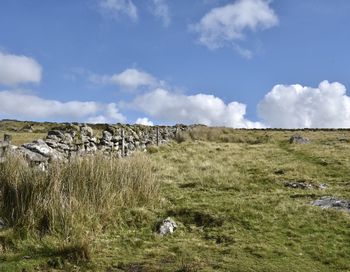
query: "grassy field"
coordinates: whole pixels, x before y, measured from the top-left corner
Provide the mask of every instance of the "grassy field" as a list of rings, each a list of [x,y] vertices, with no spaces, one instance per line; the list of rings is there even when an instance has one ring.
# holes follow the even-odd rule
[[[295,131],[253,131],[203,128],[181,137],[180,142],[150,149],[147,159],[159,185],[157,200],[151,205],[133,205],[120,209],[118,224],[112,224],[101,231],[92,230],[85,244],[76,246],[71,240],[55,235],[38,236],[30,235],[23,237],[11,228],[0,233],[0,271],[316,271],[350,271],[350,214],[343,211],[320,209],[309,204],[322,196],[334,196],[350,200],[350,131],[300,131],[299,133],[311,139],[311,143],[306,145],[289,144],[288,139]],[[171,216],[179,226],[172,236],[161,237],[155,233],[157,224],[167,216]],[[325,189],[294,189],[285,187],[284,181],[305,181],[315,185],[325,183],[329,186]]]

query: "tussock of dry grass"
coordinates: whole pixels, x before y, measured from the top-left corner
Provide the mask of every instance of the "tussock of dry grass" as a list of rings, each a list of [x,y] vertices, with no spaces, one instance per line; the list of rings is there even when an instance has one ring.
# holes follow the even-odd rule
[[[121,160],[99,156],[94,156],[76,159],[67,164],[58,163],[52,164],[48,172],[28,167],[26,162],[21,157],[9,157],[7,161],[0,165],[0,187],[3,194],[0,205],[2,214],[9,225],[23,233],[33,232],[43,235],[47,233],[55,233],[67,238],[74,236],[84,236],[92,232],[106,228],[110,224],[121,222],[121,213],[124,208],[129,208],[152,204],[157,199],[158,187],[152,172],[152,167],[148,159],[143,154],[137,154],[129,158]]]

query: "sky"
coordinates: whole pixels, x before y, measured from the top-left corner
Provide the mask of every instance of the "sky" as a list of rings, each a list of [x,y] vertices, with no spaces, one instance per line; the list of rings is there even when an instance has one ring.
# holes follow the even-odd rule
[[[350,1],[346,0],[127,0],[30,0],[0,0],[0,119],[13,119],[39,121],[113,123],[138,123],[146,125],[171,124],[181,123],[240,128],[350,128],[350,98],[347,90],[350,86]]]

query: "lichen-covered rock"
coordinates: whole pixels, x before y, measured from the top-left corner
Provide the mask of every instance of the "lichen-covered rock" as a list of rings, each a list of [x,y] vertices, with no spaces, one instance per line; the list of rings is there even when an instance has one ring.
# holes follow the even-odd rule
[[[169,217],[164,220],[163,220],[161,225],[159,227],[158,233],[162,236],[169,235],[167,234],[171,234],[177,229],[177,225],[176,222]]]
[[[285,182],[284,186],[296,189],[312,189],[313,186],[310,184],[306,182]]]
[[[292,136],[291,137],[289,141],[292,145],[293,143],[297,144],[306,144],[310,143],[310,140],[307,138],[300,136],[302,135],[296,134]]]
[[[80,132],[82,136],[93,137],[93,129],[85,124],[84,125],[80,127]]]
[[[50,130],[48,133],[47,138],[62,139],[64,137],[64,133],[62,131],[58,130]]]
[[[323,183],[324,184],[319,184],[318,187],[318,189],[323,190],[328,188],[328,185]]]
[[[89,142],[86,146],[85,144],[85,149],[87,153],[94,153],[98,150],[97,146],[92,142]]]
[[[22,155],[29,161],[37,163],[41,163],[41,162],[45,163],[48,162],[49,158],[39,153],[26,148],[22,146],[22,147],[17,148],[15,151],[15,153]]]
[[[111,133],[108,131],[103,131],[102,138],[104,140],[108,142],[112,141],[113,136],[112,133]]]
[[[31,143],[22,145],[22,147],[31,151],[35,153],[39,154],[52,160],[59,160],[63,159],[63,155],[61,153],[47,145],[45,141],[41,139],[34,141]]]
[[[89,140],[89,141],[94,143],[95,145],[97,142],[97,141],[96,137],[91,137]]]
[[[330,208],[344,210],[350,213],[350,200],[344,200],[333,197],[325,196],[327,197],[323,197],[313,202],[312,203],[313,206],[318,206],[325,209]]]
[[[59,144],[58,137],[57,139],[47,138],[46,140],[45,138],[45,143],[52,148],[57,148]]]
[[[66,133],[65,132],[63,139],[62,138],[62,143],[67,144],[72,144],[74,139],[74,134]]]
[[[305,181],[285,181],[284,183],[285,187],[287,187],[295,189],[318,189],[322,190],[327,188],[329,186],[326,184],[317,184],[309,183]]]
[[[69,145],[64,143],[59,143],[57,146],[57,148],[61,151],[69,151],[71,149]]]

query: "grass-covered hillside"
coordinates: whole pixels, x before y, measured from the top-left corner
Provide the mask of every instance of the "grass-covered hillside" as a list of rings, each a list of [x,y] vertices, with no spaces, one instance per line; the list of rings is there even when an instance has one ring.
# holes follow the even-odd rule
[[[136,154],[123,162],[88,159],[63,166],[46,174],[23,168],[19,160],[0,167],[0,218],[11,219],[10,226],[0,231],[0,271],[318,271],[350,271],[350,212],[333,209],[324,209],[310,205],[313,201],[323,196],[332,196],[342,199],[350,199],[350,130],[308,131],[237,130],[200,127],[178,136],[177,142],[149,149],[146,155]],[[178,228],[173,234],[162,237],[156,233],[158,223],[169,216],[176,221]],[[309,144],[290,144],[289,139],[295,132],[312,140]],[[13,140],[35,138],[40,134],[17,131]],[[305,189],[286,187],[287,182],[305,182],[313,186]],[[318,188],[322,184],[326,184],[326,189]],[[2,128],[3,133],[10,128]]]

